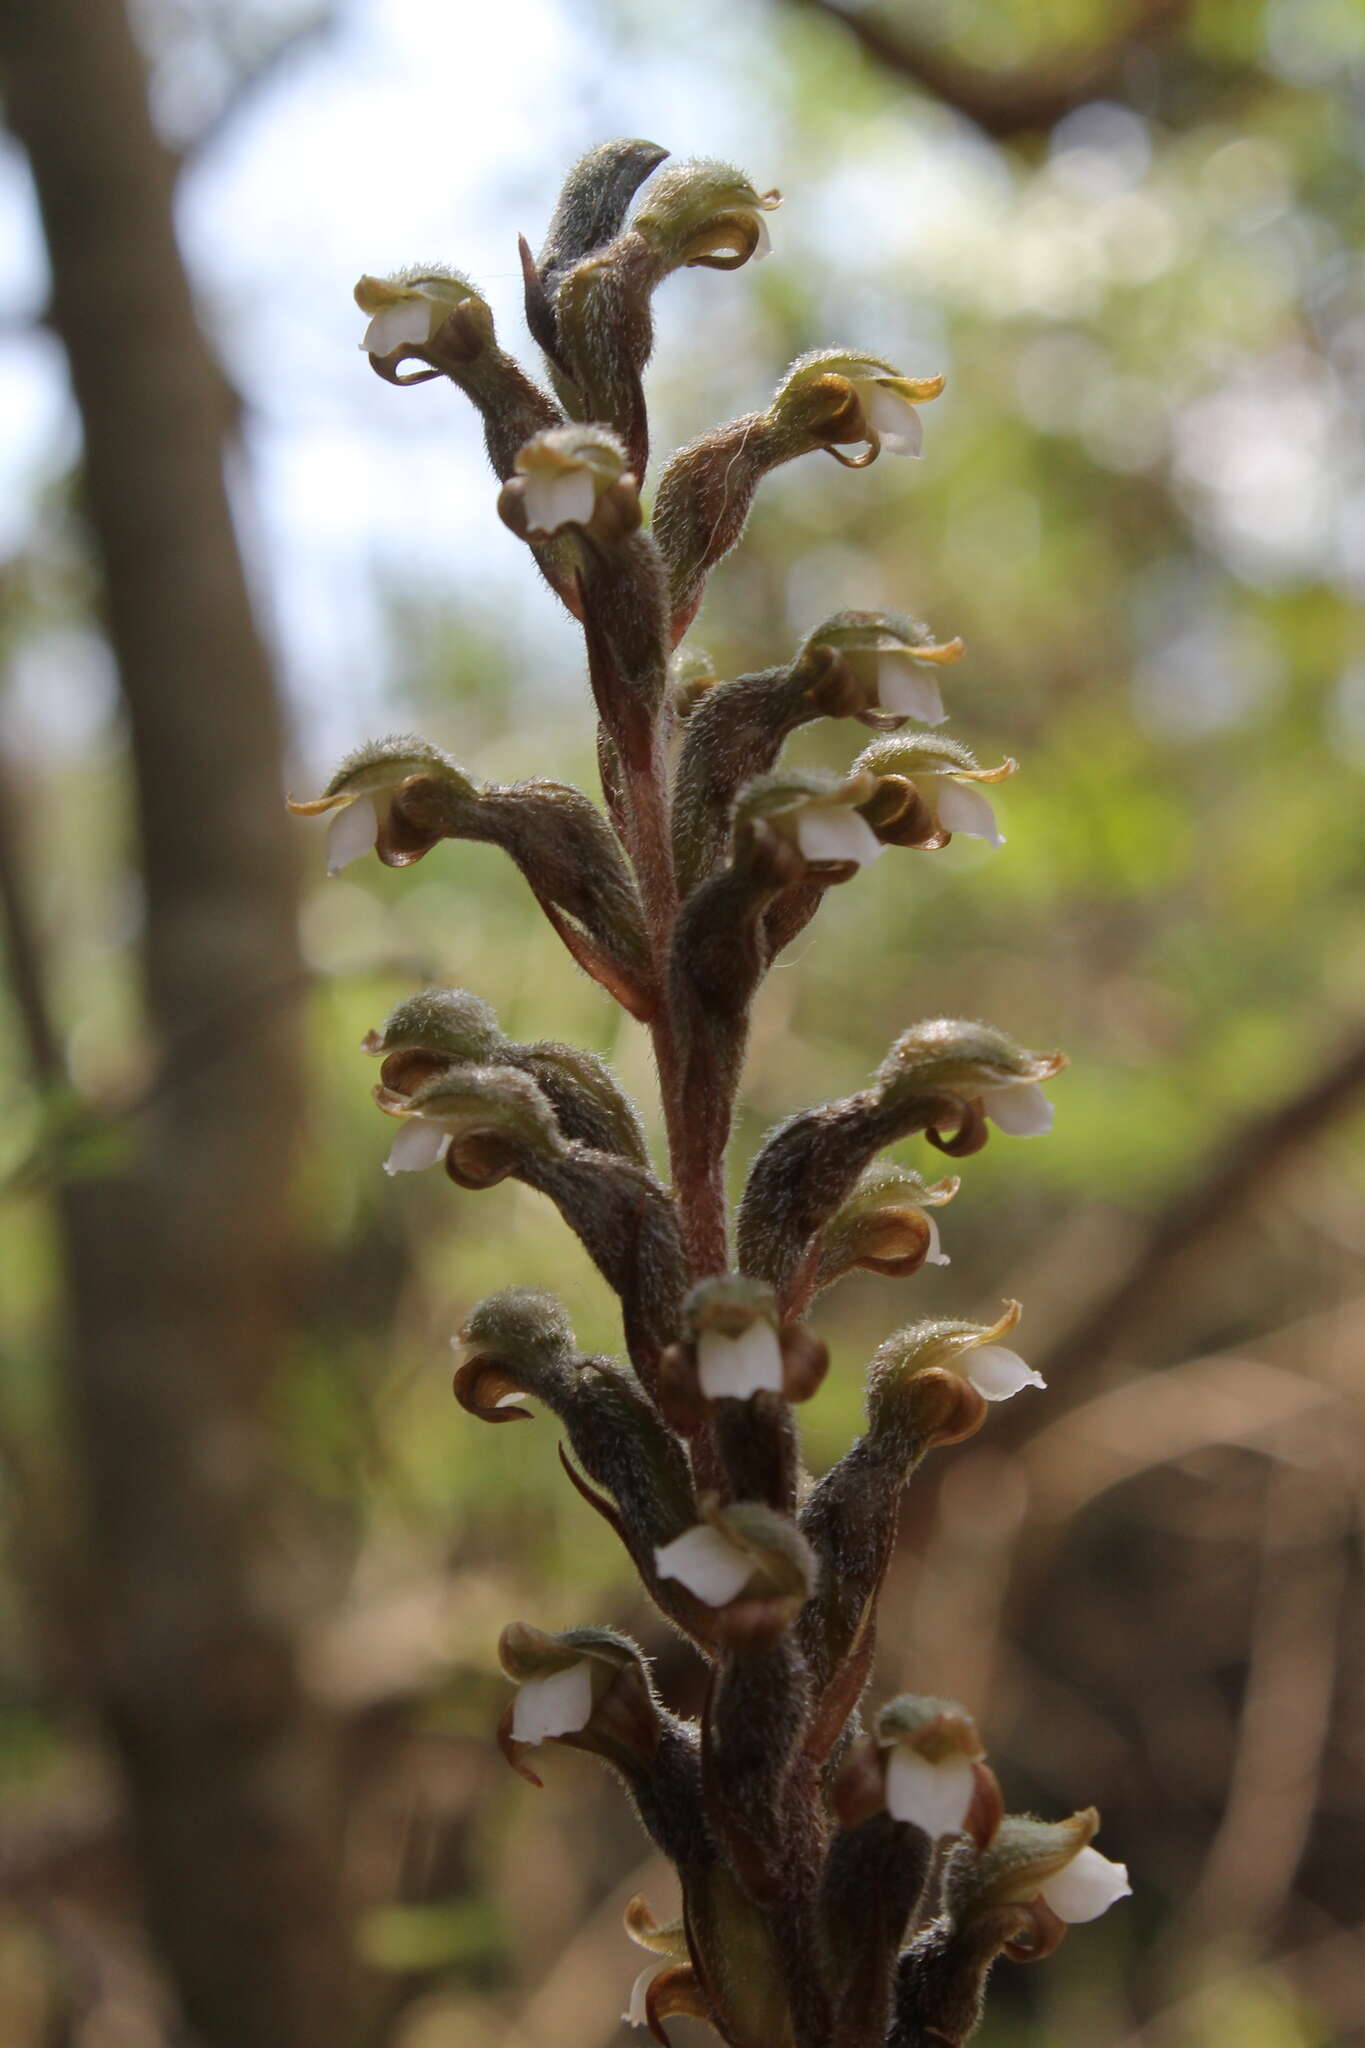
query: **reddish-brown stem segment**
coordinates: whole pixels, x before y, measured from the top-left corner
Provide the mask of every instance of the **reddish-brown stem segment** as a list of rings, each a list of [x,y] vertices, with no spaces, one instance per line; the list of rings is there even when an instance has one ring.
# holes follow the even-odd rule
[[[664,1113],[672,1176],[683,1242],[694,1279],[727,1270],[728,1264],[723,1160],[702,1155],[692,1135],[695,1120],[689,1116],[682,1085],[682,1069],[669,994],[669,956],[679,900],[672,854],[668,786],[661,733],[657,733],[649,764],[625,770],[630,842],[627,849],[636,868],[659,999],[651,1029]]]

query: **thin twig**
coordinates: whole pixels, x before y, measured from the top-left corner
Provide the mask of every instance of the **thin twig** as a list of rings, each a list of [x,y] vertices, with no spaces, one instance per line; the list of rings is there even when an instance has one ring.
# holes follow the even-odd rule
[[[849,9],[834,0],[797,0],[845,28],[880,66],[937,97],[998,141],[1049,128],[1070,111],[1092,100],[1123,96],[1124,76],[1133,58],[1173,32],[1189,12],[1189,0],[1139,0],[1118,31],[1096,49],[1000,70],[975,65],[866,8]]]
[[[30,913],[22,875],[16,826],[17,804],[9,776],[0,770],[0,927],[3,931],[7,975],[35,1083],[43,1093],[60,1085],[67,1075],[61,1039],[52,1018],[40,945]]]
[[[1081,1395],[1074,1387],[1082,1367],[1089,1368],[1112,1350],[1170,1289],[1176,1272],[1201,1259],[1211,1239],[1236,1218],[1296,1150],[1314,1141],[1352,1109],[1365,1087],[1365,1034],[1356,1033],[1296,1090],[1246,1122],[1216,1153],[1207,1166],[1156,1219],[1132,1262],[1114,1285],[1091,1304],[1038,1362],[1050,1386],[1058,1385],[1049,1402],[1049,1421]]]

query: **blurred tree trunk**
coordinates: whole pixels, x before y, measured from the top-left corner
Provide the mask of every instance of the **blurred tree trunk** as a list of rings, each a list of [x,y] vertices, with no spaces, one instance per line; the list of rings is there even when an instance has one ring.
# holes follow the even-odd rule
[[[298,1576],[260,1408],[284,1345],[292,1255],[289,1201],[299,1102],[295,901],[280,790],[280,713],[248,600],[224,483],[228,395],[198,329],[172,226],[174,164],[149,123],[144,69],[119,0],[0,0],[0,52],[8,117],[30,156],[50,248],[54,318],[66,347],[84,425],[86,502],[104,573],[105,607],[130,722],[146,914],[142,949],[147,1025],[159,1072],[131,1154],[112,1176],[72,1184],[61,1198],[73,1306],[72,1403],[87,1473],[94,1685],[127,1772],[149,1911],[196,2038],[230,2048],[335,2048],[352,2036],[331,1735],[305,1703],[294,1670]]]

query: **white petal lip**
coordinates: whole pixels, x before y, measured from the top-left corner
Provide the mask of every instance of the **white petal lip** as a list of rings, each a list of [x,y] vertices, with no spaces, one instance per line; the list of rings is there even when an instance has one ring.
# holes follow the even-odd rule
[[[378,813],[372,796],[364,795],[352,800],[336,812],[329,827],[326,844],[327,874],[334,877],[349,863],[369,852],[376,843],[379,827]]]
[[[1022,1083],[985,1091],[981,1098],[985,1114],[1007,1135],[1026,1137],[1046,1134],[1052,1129],[1054,1115],[1053,1106],[1038,1083]]]
[[[765,216],[760,212],[754,216],[757,229],[757,237],[752,254],[752,261],[761,261],[772,252],[772,243]]]
[[[581,1730],[591,1717],[593,1703],[589,1662],[581,1660],[567,1668],[542,1679],[529,1680],[519,1687],[513,1708],[512,1735],[514,1740],[534,1745],[554,1737]]]
[[[887,1761],[885,1780],[886,1809],[894,1819],[919,1826],[934,1839],[962,1832],[974,1794],[975,1778],[971,1762],[964,1756],[952,1756],[937,1764],[929,1762],[904,1743],[895,1745]]]
[[[880,383],[870,380],[856,384],[866,423],[875,431],[883,449],[892,454],[917,457],[923,453],[923,428],[917,411],[907,400]]]
[[[978,788],[971,784],[954,781],[947,773],[939,776],[939,789],[936,795],[936,810],[941,823],[950,831],[984,839],[997,848],[1005,843],[1004,837],[1000,834],[992,806]]]
[[[596,497],[592,476],[586,468],[580,468],[554,475],[532,472],[526,474],[523,505],[530,530],[551,533],[568,523],[585,524],[592,518]]]
[[[796,834],[799,850],[809,862],[852,862],[859,866],[869,864],[885,850],[863,818],[851,808],[812,807],[799,814]]]
[[[1126,1866],[1108,1859],[1088,1845],[1041,1887],[1041,1897],[1060,1919],[1071,1924],[1080,1924],[1095,1919],[1121,1898],[1132,1895]]]
[[[969,1382],[987,1401],[1001,1401],[1012,1397],[1026,1387],[1044,1388],[1046,1383],[1041,1375],[1007,1347],[999,1345],[986,1345],[969,1352],[963,1360],[962,1371]]]
[[[752,1574],[754,1563],[711,1524],[700,1524],[666,1545],[655,1548],[655,1562],[661,1577],[676,1579],[706,1604],[713,1607],[724,1606],[736,1596]]]
[[[945,722],[947,715],[937,680],[916,664],[910,655],[896,650],[885,650],[877,654],[877,692],[880,705],[887,711],[913,718],[926,725],[936,726]]]
[[[651,1963],[640,1972],[633,1984],[628,2009],[622,2018],[633,2027],[648,2025],[647,1993],[653,1981],[668,1965],[664,1963]]]
[[[941,1247],[940,1235],[936,1221],[932,1214],[922,1212],[929,1231],[929,1247],[925,1255],[925,1263],[945,1266],[951,1262],[950,1257],[942,1252]]]
[[[710,1400],[726,1397],[743,1400],[760,1391],[781,1392],[783,1381],[781,1350],[775,1330],[761,1318],[734,1339],[719,1332],[702,1332],[697,1345],[698,1371],[702,1394]]]
[[[413,1116],[398,1131],[384,1165],[385,1172],[391,1176],[399,1172],[424,1170],[436,1164],[445,1156],[450,1144],[450,1134],[436,1124]]]
[[[434,302],[424,297],[413,297],[384,308],[371,318],[360,346],[368,353],[386,358],[405,345],[423,345],[432,337]]]

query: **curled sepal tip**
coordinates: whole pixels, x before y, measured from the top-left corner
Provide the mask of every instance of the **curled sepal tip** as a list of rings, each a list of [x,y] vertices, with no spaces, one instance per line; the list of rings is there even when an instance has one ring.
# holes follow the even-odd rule
[[[572,1327],[562,1304],[549,1293],[528,1287],[507,1289],[478,1303],[453,1342],[461,1357],[454,1376],[454,1390],[461,1407],[479,1419],[494,1423],[530,1418],[520,1402],[528,1395],[559,1409],[574,1384],[575,1343]]]
[[[636,1978],[624,2019],[632,2026],[647,2026],[654,2039],[662,2044],[662,2048],[671,2048],[671,2040],[662,2022],[671,2017],[696,2018],[713,2024],[713,2018],[698,1977],[689,1961],[662,1965],[650,1964]]]

